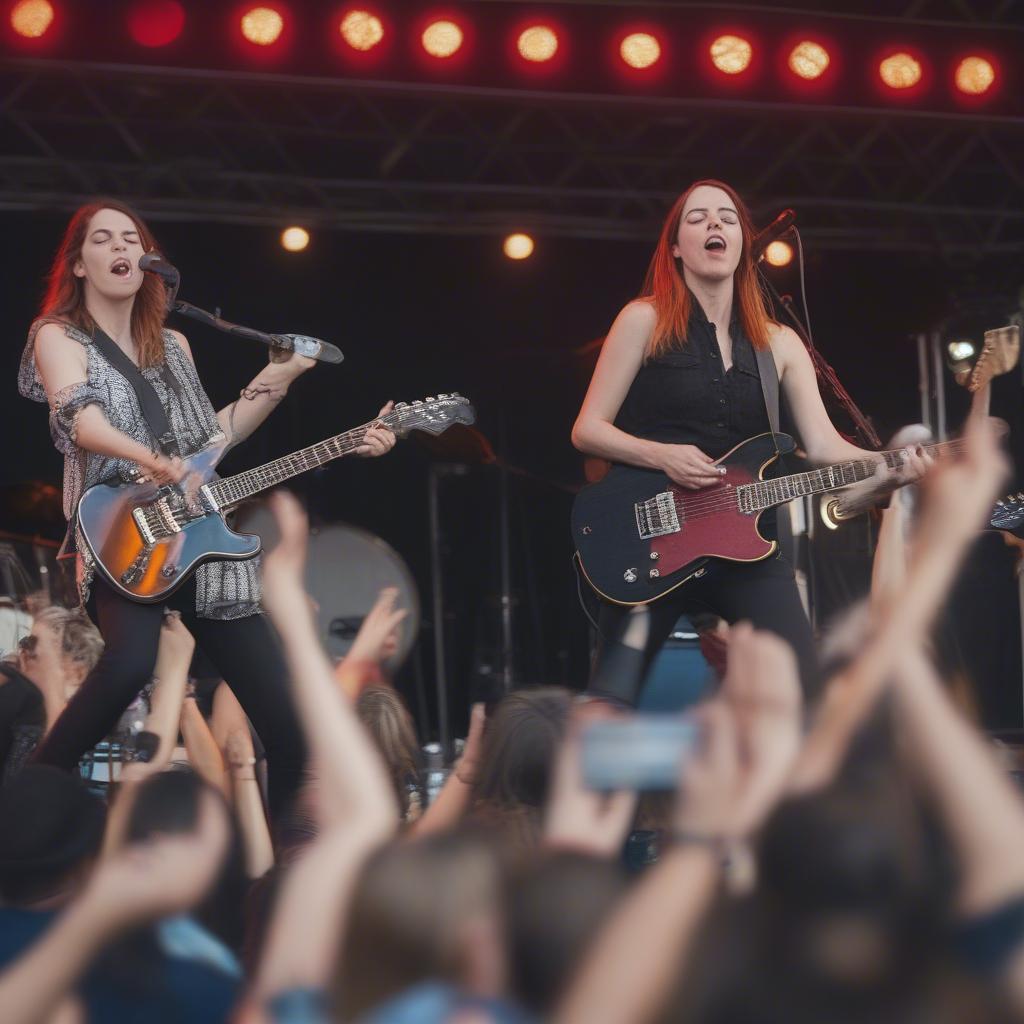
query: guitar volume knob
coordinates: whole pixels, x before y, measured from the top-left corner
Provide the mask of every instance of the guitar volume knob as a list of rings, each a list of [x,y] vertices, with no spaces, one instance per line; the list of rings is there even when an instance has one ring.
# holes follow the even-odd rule
[[[638,578],[636,568],[629,568],[624,572],[623,576],[624,582],[631,584],[635,582]]]

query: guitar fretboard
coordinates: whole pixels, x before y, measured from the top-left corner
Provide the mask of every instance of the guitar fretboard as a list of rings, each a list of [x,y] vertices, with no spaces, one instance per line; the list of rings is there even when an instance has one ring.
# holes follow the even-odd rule
[[[872,476],[883,461],[889,469],[898,470],[903,466],[903,449],[878,452],[875,456],[852,460],[809,471],[751,483],[742,487],[742,507],[750,511],[761,511],[787,502],[800,496],[835,490],[864,480]],[[958,447],[963,442],[958,440],[925,446],[925,450],[930,454],[936,454],[942,450]]]
[[[222,509],[229,508],[272,486],[354,451],[363,443],[364,433],[373,425],[381,422],[390,427],[389,417],[384,417],[312,445],[255,468],[224,479],[211,484],[209,489],[218,507]]]

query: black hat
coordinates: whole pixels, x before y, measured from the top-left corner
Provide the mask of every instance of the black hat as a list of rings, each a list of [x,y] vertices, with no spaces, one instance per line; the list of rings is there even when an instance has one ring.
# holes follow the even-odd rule
[[[102,841],[106,809],[99,799],[90,794],[81,780],[52,766],[30,764],[0,792],[0,897],[11,902],[37,899],[62,882],[68,874],[99,853]]]

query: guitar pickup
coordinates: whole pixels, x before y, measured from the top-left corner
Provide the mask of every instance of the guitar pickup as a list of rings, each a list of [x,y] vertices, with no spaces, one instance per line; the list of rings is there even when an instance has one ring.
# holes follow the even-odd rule
[[[634,505],[635,515],[640,539],[650,539],[680,531],[679,516],[673,493],[667,490],[643,502],[639,502]]]
[[[146,509],[143,507],[136,507],[132,512],[132,516],[143,540],[147,546],[155,544],[156,538],[148,523],[146,516]]]

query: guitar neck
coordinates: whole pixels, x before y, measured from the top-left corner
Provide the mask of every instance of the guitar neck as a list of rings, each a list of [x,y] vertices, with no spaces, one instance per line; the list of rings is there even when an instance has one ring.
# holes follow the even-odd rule
[[[378,423],[388,424],[388,416],[362,425],[252,469],[218,481],[210,485],[210,491],[218,507],[222,509],[229,508],[265,490],[312,469],[353,452],[362,444],[365,433],[370,427]]]
[[[857,483],[871,477],[883,462],[890,470],[899,470],[903,465],[903,449],[876,452],[873,456],[848,461],[805,472],[760,481],[747,485],[752,500],[750,506],[755,512],[784,504],[796,497],[835,490]],[[962,443],[961,439],[923,446],[926,452],[932,455],[957,449]]]

